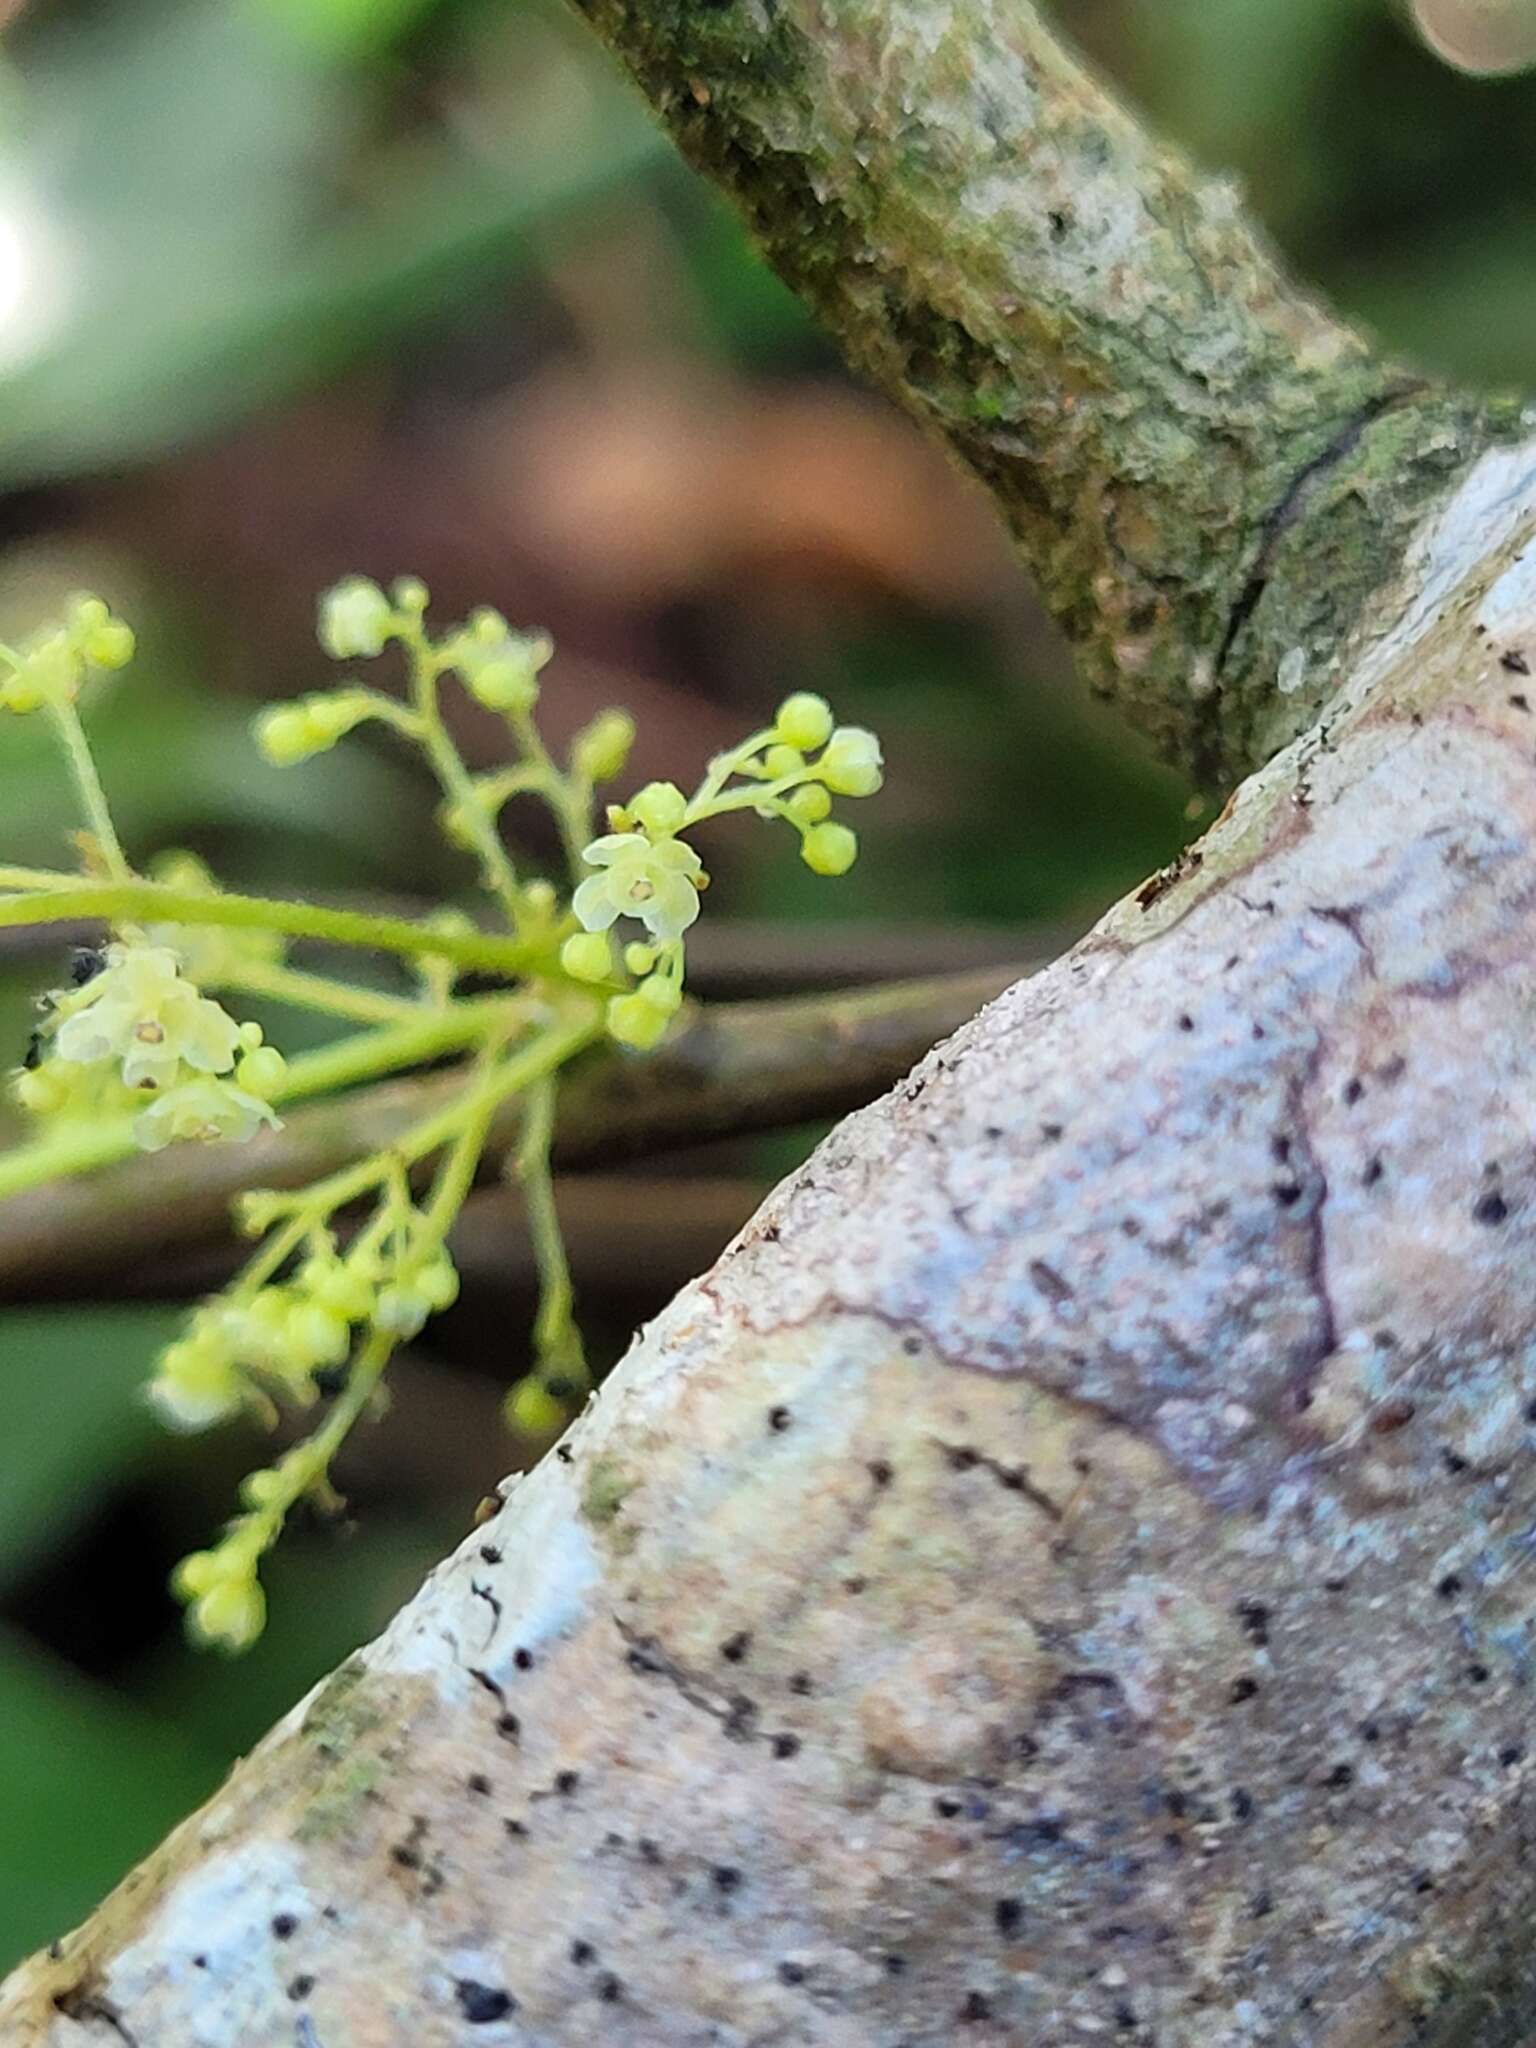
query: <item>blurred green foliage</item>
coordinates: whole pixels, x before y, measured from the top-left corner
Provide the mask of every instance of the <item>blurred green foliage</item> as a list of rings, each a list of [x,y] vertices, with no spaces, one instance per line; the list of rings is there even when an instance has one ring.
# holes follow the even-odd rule
[[[389,745],[350,747],[290,777],[262,772],[244,735],[252,700],[312,684],[320,663],[304,629],[312,593],[340,571],[421,568],[453,605],[485,600],[556,630],[572,724],[609,696],[631,697],[656,739],[641,772],[689,772],[741,709],[807,686],[886,734],[893,779],[866,832],[868,856],[835,902],[792,859],[748,863],[722,844],[719,897],[759,918],[872,917],[910,931],[915,971],[936,934],[992,927],[1001,957],[1030,920],[1089,917],[1186,834],[1185,792],[1088,711],[980,521],[954,557],[941,544],[968,507],[936,466],[906,486],[908,524],[873,530],[892,493],[877,465],[840,506],[813,458],[842,422],[850,464],[899,437],[855,401],[829,347],[657,138],[642,109],[555,0],[42,0],[13,19],[0,110],[0,632],[20,630],[75,582],[100,586],[144,628],[136,677],[94,711],[103,764],[133,853],[188,843],[245,884],[441,897],[461,880],[430,829],[430,796]],[[449,1317],[379,1442],[350,1475],[358,1532],[313,1528],[278,1560],[271,1629],[257,1657],[237,1667],[188,1657],[161,1582],[169,1561],[208,1531],[243,1448],[170,1442],[149,1429],[133,1390],[172,1310],[123,1301],[0,1310],[0,1965],[77,1917],[302,1689],[388,1617],[508,1458],[485,1421],[522,1363],[506,1336],[528,1305],[487,1298]],[[1192,151],[1235,173],[1292,257],[1399,350],[1471,379],[1520,381],[1536,316],[1536,83],[1475,83],[1436,65],[1384,0],[1060,0],[1061,19]],[[26,730],[0,732],[3,856],[51,860],[70,825],[62,776]],[[0,1063],[24,1045],[32,991],[59,976],[59,957],[0,954]],[[618,1283],[591,1304],[615,1351],[643,1301]],[[646,439],[624,436],[653,392],[687,397]],[[774,1172],[790,1155],[773,1144],[734,1153],[732,1172]],[[745,431],[756,450],[733,497],[718,476]],[[539,522],[577,474],[586,493],[561,528]],[[132,1297],[168,1283],[134,1272],[103,1292]],[[797,396],[824,409],[797,427]]]

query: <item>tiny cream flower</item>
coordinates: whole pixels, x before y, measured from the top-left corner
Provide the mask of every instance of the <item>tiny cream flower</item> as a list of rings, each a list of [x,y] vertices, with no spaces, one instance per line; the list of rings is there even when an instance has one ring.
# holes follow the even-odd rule
[[[107,968],[86,987],[81,1004],[58,1024],[53,1051],[64,1061],[86,1065],[109,1060],[120,1062],[123,1081],[132,1089],[153,1090],[172,1086],[182,1063],[204,1074],[224,1073],[234,1065],[239,1047],[239,1027],[223,1008],[182,976],[176,954],[164,947],[115,945],[107,950]]]
[[[702,863],[693,849],[677,839],[651,840],[639,833],[619,833],[602,836],[585,849],[583,859],[605,872],[587,877],[574,893],[573,910],[588,932],[606,931],[621,915],[640,919],[654,939],[667,944],[676,941],[699,916],[700,904],[695,879],[702,871]]]
[[[264,1125],[277,1128],[279,1121],[269,1104],[228,1082],[209,1076],[180,1083],[159,1096],[134,1119],[134,1139],[141,1149],[154,1152],[175,1141],[190,1140],[246,1142]]]

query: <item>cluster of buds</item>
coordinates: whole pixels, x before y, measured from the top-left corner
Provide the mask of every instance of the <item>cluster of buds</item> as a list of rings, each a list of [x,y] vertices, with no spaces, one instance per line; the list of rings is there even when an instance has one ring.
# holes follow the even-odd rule
[[[366,1327],[400,1340],[416,1335],[431,1315],[451,1305],[458,1295],[459,1278],[450,1256],[406,1196],[392,1197],[344,1255],[328,1229],[317,1221],[308,1232],[308,1253],[289,1276],[251,1289],[238,1282],[227,1294],[208,1299],[193,1312],[181,1337],[162,1352],[148,1390],[150,1399],[168,1424],[185,1431],[204,1430],[250,1405],[270,1410],[272,1395],[302,1407],[341,1386],[357,1332]],[[240,1215],[247,1227],[262,1233],[299,1199],[259,1191],[242,1197]]]
[[[42,627],[15,651],[2,651],[7,673],[0,681],[0,708],[17,713],[31,713],[50,703],[72,703],[91,670],[122,669],[133,657],[135,642],[131,628],[113,615],[105,602],[96,596],[82,595],[70,600],[63,623]]]
[[[692,799],[670,781],[649,783],[623,806],[609,806],[610,831],[584,848],[584,861],[594,870],[575,890],[571,908],[582,929],[565,941],[561,962],[574,979],[599,985],[620,974],[608,932],[623,917],[642,924],[649,940],[626,946],[622,964],[638,983],[611,995],[607,1011],[608,1032],[618,1043],[649,1050],[661,1040],[682,1003],[684,935],[700,915],[700,892],[710,880],[698,855],[681,834],[725,812],[749,808],[766,817],[781,817],[800,833],[802,859],[816,873],[830,877],[846,873],[858,855],[856,834],[831,816],[834,796],[859,797],[875,794],[883,780],[881,750],[874,734],[860,727],[836,727],[825,699],[799,692],[781,703],[773,727],[715,761]]]
[[[183,1559],[172,1576],[172,1589],[186,1603],[188,1630],[196,1642],[235,1654],[250,1648],[261,1635],[266,1619],[266,1600],[257,1572],[262,1551],[259,1521],[242,1517],[232,1524],[223,1541],[214,1548],[193,1553]],[[252,1474],[246,1484],[263,1476]]]
[[[176,951],[136,938],[110,944],[100,956],[87,955],[79,986],[46,996],[35,1062],[15,1078],[15,1094],[24,1108],[44,1117],[96,1112],[108,1092],[126,1103],[145,1103],[134,1122],[135,1141],[149,1152],[183,1139],[247,1139],[263,1126],[278,1123],[271,1104],[284,1079],[284,1062],[254,1022],[239,1023],[184,975]]]

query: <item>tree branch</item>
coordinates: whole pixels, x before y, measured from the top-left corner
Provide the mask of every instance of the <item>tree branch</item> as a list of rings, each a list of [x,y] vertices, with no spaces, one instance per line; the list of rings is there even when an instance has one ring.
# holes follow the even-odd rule
[[[595,1055],[574,1067],[562,1090],[555,1159],[564,1166],[598,1164],[722,1135],[786,1126],[835,1115],[872,1099],[1023,970],[987,969],[835,996],[721,1005],[700,1010],[659,1053],[642,1062],[614,1052]],[[125,1142],[123,1162],[0,1201],[0,1288],[11,1298],[87,1285],[166,1249],[189,1250],[229,1236],[229,1204],[245,1187],[299,1187],[389,1144],[400,1131],[443,1106],[463,1084],[457,1074],[433,1074],[357,1091],[294,1113],[281,1129],[240,1146],[180,1146],[146,1159]],[[518,1136],[517,1106],[502,1111],[487,1147],[487,1172],[494,1172]]]
[[[1338,680],[1338,650],[1431,501],[1517,414],[1449,394],[1383,360],[1284,278],[1227,182],[1206,178],[1147,136],[1021,0],[572,0],[637,78],[688,157],[736,199],[775,267],[818,311],[855,363],[936,430],[993,495],[1091,683],[1208,787],[1229,783],[1310,723]]]

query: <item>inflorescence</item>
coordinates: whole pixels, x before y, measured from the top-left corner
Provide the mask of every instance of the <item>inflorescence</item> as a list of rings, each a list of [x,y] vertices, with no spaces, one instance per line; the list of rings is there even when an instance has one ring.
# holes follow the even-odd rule
[[[475,860],[494,931],[451,911],[412,924],[282,905],[226,893],[193,856],[175,853],[140,875],[125,858],[76,705],[89,678],[133,659],[134,635],[98,598],[84,597],[17,649],[0,648],[0,710],[46,717],[64,748],[84,812],[79,872],[0,868],[0,922],[41,923],[94,914],[108,927],[103,945],[78,952],[70,987],[49,992],[13,1092],[39,1133],[0,1164],[0,1193],[11,1194],[95,1162],[104,1126],[119,1126],[146,1152],[187,1141],[248,1142],[276,1125],[281,1104],[452,1054],[463,1058],[457,1092],[388,1147],[303,1189],[248,1191],[236,1219],[256,1249],[230,1285],[194,1308],[150,1380],[148,1396],[170,1427],[194,1432],[241,1415],[324,1409],[316,1428],[242,1484],[242,1509],[214,1545],[183,1560],[174,1578],[195,1638],[235,1651],[249,1646],[265,1622],[259,1565],[299,1500],[336,1506],[330,1467],[354,1421],[382,1405],[381,1379],[392,1352],[458,1295],[449,1234],[483,1164],[493,1127],[515,1114],[520,1134],[506,1169],[521,1184],[542,1282],[532,1369],[513,1386],[506,1408],[513,1427],[547,1437],[566,1421],[590,1385],[549,1178],[560,1072],[602,1039],[642,1054],[660,1045],[684,1005],[685,945],[710,879],[688,835],[718,817],[747,809],[796,831],[803,861],[821,876],[846,873],[859,850],[833,799],[873,795],[883,779],[878,741],[863,728],[835,726],[828,704],[807,692],[787,697],[771,725],[714,759],[691,796],[671,781],[649,782],[594,830],[595,790],[622,774],[635,733],[627,713],[607,710],[575,736],[563,765],[547,749],[534,718],[551,643],[485,608],[441,635],[428,632],[425,585],[349,577],[321,599],[319,643],[340,662],[403,652],[409,684],[403,696],[353,683],[268,707],[256,719],[257,745],[274,766],[302,763],[369,721],[386,725],[422,751],[439,783],[444,833]],[[398,996],[291,966],[287,947],[304,936],[386,946],[412,962],[416,992]],[[518,872],[500,829],[503,807],[526,794],[552,811],[565,851],[570,893]],[[226,1004],[240,996],[315,1010],[362,1028],[290,1062]],[[449,678],[506,722],[508,765],[473,774],[450,737],[439,696]],[[491,995],[460,992],[466,970],[495,960],[503,986]]]

